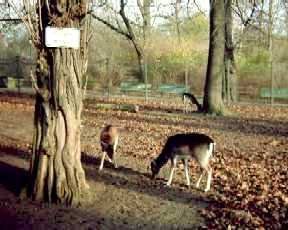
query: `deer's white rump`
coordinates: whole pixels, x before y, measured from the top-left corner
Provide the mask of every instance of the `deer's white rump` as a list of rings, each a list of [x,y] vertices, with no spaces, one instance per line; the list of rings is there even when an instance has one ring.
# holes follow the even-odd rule
[[[206,187],[204,191],[209,191],[211,186],[212,173],[212,169],[209,163],[212,156],[215,144],[213,140],[208,136],[204,134],[198,133],[188,133],[186,134],[178,134],[169,137],[162,151],[158,157],[154,160],[151,163],[152,178],[154,178],[159,172],[162,167],[167,163],[170,158],[171,162],[171,169],[169,178],[166,185],[170,186],[171,185],[174,172],[177,165],[177,160],[182,160],[184,164],[185,175],[187,181],[187,185],[190,186],[190,180],[188,168],[188,160],[192,158],[196,160],[200,166],[202,170],[201,174],[195,185],[198,189],[204,173],[207,173],[207,182]]]
[[[99,170],[100,171],[103,169],[105,157],[107,154],[109,162],[113,162],[115,168],[119,167],[118,166],[117,164],[115,154],[116,156],[116,149],[118,144],[119,136],[118,128],[114,126],[110,125],[106,125],[102,130],[100,134],[100,143],[102,150],[102,156],[100,165]]]

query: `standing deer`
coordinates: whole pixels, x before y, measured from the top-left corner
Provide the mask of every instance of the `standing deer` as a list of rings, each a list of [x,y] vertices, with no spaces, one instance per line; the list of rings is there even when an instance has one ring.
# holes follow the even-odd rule
[[[188,113],[189,111],[189,107],[193,105],[194,103],[197,107],[197,111],[200,112],[202,111],[202,107],[201,105],[193,94],[187,93],[183,93],[182,96],[182,101],[184,105],[184,109],[183,110],[184,113]]]
[[[188,169],[188,159],[194,158],[199,164],[202,170],[202,172],[195,186],[198,188],[204,173],[207,172],[207,182],[206,187],[204,191],[206,192],[210,190],[212,174],[212,169],[209,164],[209,161],[212,156],[215,144],[213,140],[209,137],[203,134],[197,133],[190,133],[186,134],[178,134],[169,137],[160,155],[154,160],[151,162],[152,180],[157,175],[162,167],[167,163],[170,158],[171,162],[171,169],[169,178],[166,185],[170,186],[172,181],[173,174],[177,165],[177,161],[181,159],[184,164],[184,168],[188,187],[190,185],[190,179]]]
[[[103,170],[104,162],[106,154],[108,155],[108,159],[111,163],[113,162],[115,168],[119,167],[118,166],[116,162],[115,156],[116,154],[116,149],[118,144],[119,134],[118,128],[112,125],[107,125],[101,130],[100,137],[100,142],[103,154],[102,155],[101,163],[100,164],[99,171]]]

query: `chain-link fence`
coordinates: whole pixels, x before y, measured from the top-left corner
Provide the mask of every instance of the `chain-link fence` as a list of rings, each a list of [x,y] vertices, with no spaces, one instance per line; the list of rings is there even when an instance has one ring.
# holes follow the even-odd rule
[[[276,104],[288,104],[288,74],[287,76],[288,67],[287,63],[283,62],[263,62],[258,65],[251,68],[246,68],[240,69],[239,74],[239,100],[242,101],[267,103]]]
[[[147,99],[152,98],[179,97],[184,92],[188,92],[193,94],[201,100],[203,96],[206,71],[206,63],[182,63],[167,65],[166,66],[159,62],[145,64],[143,67],[144,71],[143,77],[139,76],[139,70],[137,66],[129,65],[119,65],[108,59],[106,58],[95,61],[90,60],[87,73],[87,89],[91,94],[107,97],[112,96],[133,96],[142,97]],[[282,104],[288,104],[288,64],[285,62],[261,62],[256,65],[246,65],[237,69],[238,80],[236,80],[238,92],[240,102]],[[9,59],[0,59],[0,87],[4,87],[13,88],[19,90],[31,87],[30,72],[35,69],[36,64],[33,60],[21,57],[17,57]]]
[[[0,59],[0,87],[15,89],[16,88],[20,91],[24,88],[31,88],[31,82],[30,73],[35,70],[36,63],[31,59],[23,57],[17,56],[16,57],[8,59]]]
[[[137,96],[149,98],[160,97],[175,97],[184,92],[188,92],[192,93],[197,97],[201,99],[203,97],[206,71],[206,63],[194,65],[190,63],[182,64],[177,66],[173,65],[164,67],[161,63],[149,63],[144,66],[145,73],[142,80],[137,74],[137,67],[132,68],[127,66],[119,68],[117,75],[115,70],[111,72],[112,67],[109,65],[109,61],[97,63],[99,64],[92,64],[97,71],[96,77],[88,83],[88,89],[106,96],[112,95],[123,96]],[[236,83],[240,102],[261,103],[271,103],[284,104],[288,103],[288,76],[287,74],[288,66],[286,62],[261,62],[257,64],[246,65],[237,69],[237,79]],[[93,83],[93,87],[89,87],[89,83]]]
[[[111,95],[130,96],[137,96],[149,98],[154,97],[168,97],[183,93],[184,92],[190,92],[202,98],[202,96],[204,85],[206,67],[205,64],[196,66],[192,65],[189,63],[182,63],[167,65],[166,66],[158,62],[144,64],[142,67],[143,73],[142,77],[139,73],[140,67],[131,65],[118,65],[107,59],[101,60],[89,63],[88,71],[87,75],[88,75],[87,89],[107,96]]]

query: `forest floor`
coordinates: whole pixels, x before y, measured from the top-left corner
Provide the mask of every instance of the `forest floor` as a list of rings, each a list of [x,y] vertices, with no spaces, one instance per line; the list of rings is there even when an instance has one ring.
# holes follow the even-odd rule
[[[82,160],[90,190],[80,207],[68,207],[51,204],[51,205],[20,199],[19,192],[26,178],[31,150],[34,103],[33,98],[23,95],[17,98],[15,94],[0,93],[0,229],[195,229],[199,228],[220,229],[250,228],[257,229],[287,229],[288,221],[288,108],[257,105],[238,105],[228,106],[229,114],[222,117],[204,115],[195,113],[183,114],[180,98],[173,101],[145,101],[138,99],[110,99],[109,103],[130,103],[139,105],[140,109],[137,113],[107,109],[100,109],[94,105],[98,103],[108,103],[106,99],[87,100],[83,111],[82,150]],[[169,163],[164,167],[155,181],[150,180],[150,163],[160,152],[168,136],[183,132],[201,132],[209,135],[216,141],[216,150],[212,164],[213,176],[211,192],[205,193],[192,187],[185,186],[185,179],[182,164],[177,172],[170,188],[163,185],[169,174]],[[108,123],[122,126],[117,155],[119,168],[115,169],[109,162],[105,162],[104,169],[98,172],[100,154],[99,133],[102,127]],[[192,160],[190,171],[191,179],[195,181],[200,172],[199,167]],[[206,185],[204,179],[202,189]]]

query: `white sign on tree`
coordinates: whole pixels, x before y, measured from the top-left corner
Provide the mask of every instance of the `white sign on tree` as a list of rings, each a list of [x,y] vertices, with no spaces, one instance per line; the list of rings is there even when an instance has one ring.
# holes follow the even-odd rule
[[[80,46],[80,30],[76,28],[66,28],[50,27],[46,27],[45,30],[45,45],[48,47],[52,47],[71,48],[78,49]]]

